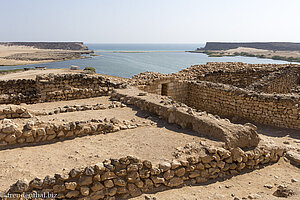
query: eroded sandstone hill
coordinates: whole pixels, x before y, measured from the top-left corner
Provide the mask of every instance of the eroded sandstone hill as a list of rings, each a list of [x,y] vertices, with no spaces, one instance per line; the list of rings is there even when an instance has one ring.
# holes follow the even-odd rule
[[[88,50],[88,47],[83,44],[83,42],[0,42],[0,45],[13,46],[25,46],[32,47],[40,49],[54,49],[71,50]]]
[[[252,48],[269,50],[280,51],[300,51],[300,43],[282,42],[260,42],[240,43],[233,43],[215,42],[207,42],[205,48],[204,46],[203,50],[223,50],[234,49],[240,47]]]

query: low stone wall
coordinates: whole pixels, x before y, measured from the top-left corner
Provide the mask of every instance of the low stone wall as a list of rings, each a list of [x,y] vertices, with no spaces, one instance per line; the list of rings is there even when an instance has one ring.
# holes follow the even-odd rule
[[[5,119],[22,118],[30,118],[32,117],[32,113],[25,108],[20,106],[10,105],[8,106],[4,105],[6,106],[1,105],[0,108],[0,120]]]
[[[141,109],[154,113],[163,118],[168,120],[169,123],[174,123],[179,125],[183,128],[189,128],[200,134],[215,138],[225,142],[225,145],[229,147],[239,147],[243,148],[248,147],[255,147],[259,143],[260,139],[256,131],[256,127],[251,124],[239,125],[230,123],[229,120],[217,118],[213,115],[202,112],[198,112],[194,109],[190,108],[185,105],[181,105],[175,102],[167,97],[162,97],[158,95],[143,93],[139,90],[134,88],[130,89],[117,90],[112,95],[112,99],[117,99],[122,102],[126,104],[134,105]]]
[[[26,180],[20,180],[11,186],[8,192],[11,194],[41,194],[45,193],[53,194],[55,199],[76,199],[80,200],[89,199],[93,200],[104,199],[112,199],[119,198],[123,199],[138,196],[143,193],[160,191],[183,186],[183,184],[199,184],[218,178],[230,178],[230,176],[238,174],[249,169],[259,168],[260,166],[276,162],[285,152],[283,149],[267,147],[258,147],[253,150],[245,152],[239,148],[228,150],[221,148],[216,148],[210,147],[201,152],[196,156],[190,157],[185,160],[174,160],[171,162],[164,162],[154,166],[151,161],[145,160],[141,160],[132,156],[123,157],[119,159],[110,159],[85,168],[74,168],[67,174],[55,174],[55,177],[47,176],[43,179],[36,177],[29,182]]]
[[[44,115],[52,115],[61,113],[74,112],[80,111],[95,110],[99,110],[110,109],[119,107],[122,108],[127,106],[117,101],[114,101],[108,105],[103,104],[99,103],[91,105],[67,105],[63,107],[58,107],[48,111],[31,111],[31,113],[35,113],[33,114],[37,116]]]
[[[252,91],[246,90],[232,86],[221,84],[202,81],[197,82],[188,82],[189,85],[188,100],[186,104],[192,107],[225,117],[233,118],[237,119],[241,118],[260,123],[280,127],[300,130],[300,95],[294,95],[266,94],[260,94]]]
[[[115,83],[109,79],[102,76],[83,74],[77,73],[79,74],[60,74],[56,75],[52,74],[36,76],[35,80],[28,79],[24,79],[4,81],[0,81],[0,89],[1,93],[0,98],[0,104],[9,104],[32,103],[67,100],[86,98],[102,96],[109,95],[113,88],[117,88],[124,87],[123,83]]]
[[[15,123],[8,119],[2,120],[2,124],[0,126],[0,148],[4,149],[8,147],[18,147],[25,144],[36,144],[45,142],[49,142],[88,135],[95,134],[102,134],[111,132],[115,132],[121,130],[136,128],[139,126],[136,124],[131,124],[127,122],[122,122],[117,119],[113,118],[108,121],[99,120],[85,121],[80,121],[65,123],[44,123],[37,121],[30,120],[24,125],[19,125]]]

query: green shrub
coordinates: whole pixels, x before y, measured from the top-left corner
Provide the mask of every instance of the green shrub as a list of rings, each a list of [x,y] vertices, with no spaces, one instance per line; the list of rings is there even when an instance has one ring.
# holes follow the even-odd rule
[[[84,70],[86,71],[90,71],[94,73],[96,72],[95,68],[91,67],[85,67]]]

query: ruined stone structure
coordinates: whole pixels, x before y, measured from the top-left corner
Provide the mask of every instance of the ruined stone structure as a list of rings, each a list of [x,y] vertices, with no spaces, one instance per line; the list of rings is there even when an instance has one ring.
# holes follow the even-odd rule
[[[105,107],[99,104],[87,105],[78,105],[55,108],[47,112],[36,112],[19,105],[0,105],[0,150],[35,144],[39,145],[77,137],[115,132],[127,129],[131,129],[149,125],[135,122],[130,123],[113,118],[76,121],[51,120],[47,122],[39,120],[38,116],[55,115],[61,113],[108,109],[115,107],[141,110],[155,115],[171,124],[176,124],[182,129],[190,129],[197,135],[219,142],[221,147],[203,145],[203,149],[199,152],[186,158],[180,158],[155,165],[151,161],[139,159],[134,156],[126,156],[119,159],[108,159],[95,165],[72,169],[64,174],[49,175],[44,178],[35,178],[30,181],[20,180],[10,186],[8,190],[12,194],[33,193],[55,193],[57,199],[124,199],[137,196],[149,192],[155,192],[178,187],[188,184],[204,183],[217,178],[229,178],[233,175],[256,169],[275,162],[287,152],[285,148],[263,142],[257,132],[257,127],[251,123],[237,124],[232,123],[233,120],[246,120],[274,126],[300,130],[300,110],[299,75],[300,69],[298,65],[252,65],[240,63],[209,63],[205,65],[193,66],[177,73],[166,75],[155,73],[142,73],[129,80],[117,81],[104,76],[84,74],[44,75],[31,79],[0,81],[0,104],[18,104],[25,103],[30,104],[104,96],[109,96],[113,104]]]
[[[254,65],[239,63],[208,63],[207,65],[193,66],[192,67],[174,74],[166,75],[155,74],[155,76],[146,74],[141,74],[132,78],[138,80],[134,83],[140,88],[148,92],[169,96],[194,108],[236,120],[246,119],[246,120],[269,125],[300,130],[300,95],[299,91],[300,81],[300,65]]]
[[[186,160],[174,160],[171,162],[165,162],[155,166],[148,160],[142,160],[132,156],[123,157],[119,159],[112,159],[106,160],[95,165],[84,168],[74,168],[69,173],[63,174],[57,174],[54,176],[46,176],[44,179],[36,178],[29,182],[20,180],[10,187],[9,192],[15,194],[22,194],[23,192],[29,194],[41,194],[49,192],[56,194],[55,198],[61,199],[65,198],[70,199],[85,199],[88,197],[93,200],[111,197],[116,197],[124,199],[141,195],[142,193],[159,191],[167,189],[179,187],[185,183],[193,184],[206,182],[210,179],[214,179],[220,177],[228,177],[242,172],[248,169],[253,169],[260,165],[275,162],[285,153],[282,149],[260,147],[250,151],[245,152],[239,148],[228,150],[221,148],[205,148],[199,155],[199,157],[190,157]]]
[[[0,81],[0,104],[10,104],[31,103],[46,102],[66,100],[88,98],[108,95],[112,90],[114,88],[122,87],[121,84],[116,83],[112,82],[108,79],[101,76],[85,74],[67,74],[57,75],[52,74],[48,75],[42,76],[37,76],[35,80],[31,79],[17,79],[5,81]]]
[[[184,105],[174,103],[169,99],[162,100],[158,98],[154,98],[158,96],[157,95],[151,98],[143,98],[143,96],[138,96],[137,91],[135,90],[127,90],[127,89],[118,91],[111,96],[127,104],[131,104],[136,106],[143,110],[146,110],[156,114],[161,117],[168,120],[169,123],[173,123],[177,124],[183,128],[189,128],[200,134],[204,134],[205,135],[225,142],[226,146],[229,148],[239,147],[244,148],[256,147],[259,143],[260,139],[256,131],[256,127],[251,124],[240,125],[232,124],[228,120],[216,118],[215,116],[203,112],[199,112]]]

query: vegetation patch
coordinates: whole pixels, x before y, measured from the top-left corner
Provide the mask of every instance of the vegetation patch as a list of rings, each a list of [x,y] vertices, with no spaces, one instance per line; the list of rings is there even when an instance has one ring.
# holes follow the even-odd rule
[[[11,70],[0,70],[0,74],[6,73],[15,72],[23,71],[26,69],[13,69]]]
[[[91,67],[85,67],[84,70],[86,71],[90,71],[94,73],[96,73],[96,72],[95,68]]]

